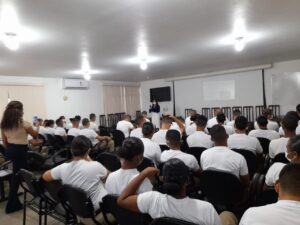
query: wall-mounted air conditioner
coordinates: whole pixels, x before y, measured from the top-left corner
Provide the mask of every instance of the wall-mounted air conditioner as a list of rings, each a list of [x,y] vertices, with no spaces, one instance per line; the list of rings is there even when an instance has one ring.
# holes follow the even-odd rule
[[[81,79],[63,79],[63,88],[66,89],[87,89],[89,86],[89,84],[87,80]]]

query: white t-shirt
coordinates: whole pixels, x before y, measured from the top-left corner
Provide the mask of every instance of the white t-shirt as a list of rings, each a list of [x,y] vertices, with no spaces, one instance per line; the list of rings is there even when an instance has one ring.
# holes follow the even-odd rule
[[[274,121],[268,120],[267,129],[269,130],[273,130],[277,132],[279,128],[279,127],[278,123]],[[259,127],[256,121],[254,125],[255,129],[259,129]]]
[[[68,163],[64,163],[56,167],[51,170],[51,175],[54,180],[61,180],[63,184],[67,184],[84,190],[92,200],[95,210],[99,209],[99,202],[102,202],[102,198],[108,194],[104,187],[102,180],[107,176],[107,172],[106,168],[96,161],[79,160],[77,161],[73,161]]]
[[[66,124],[66,128],[67,130],[71,129],[73,125],[72,124],[71,122]]]
[[[282,138],[276,139],[271,141],[269,147],[269,155],[272,160],[277,154],[281,153],[285,153],[287,144],[289,140],[289,138],[284,137],[280,137]]]
[[[189,147],[200,147],[209,148],[213,147],[214,143],[211,140],[211,136],[206,134],[205,132],[201,131],[197,131],[191,135],[187,137],[187,142]]]
[[[45,131],[45,134],[49,134],[53,136],[55,135],[55,129],[51,127],[47,127],[43,128],[45,129],[44,133]]]
[[[95,131],[95,132],[99,131],[98,126],[95,122],[90,121],[90,125],[89,129],[91,129]]]
[[[235,121],[236,120],[231,120],[233,121],[230,121],[225,125],[233,127],[234,129]]]
[[[166,145],[166,134],[168,130],[166,129],[161,129],[155,133],[154,134],[152,138],[152,141],[160,145]]]
[[[70,128],[68,131],[68,135],[70,136],[74,136],[75,137],[79,135],[80,129],[78,128]]]
[[[227,134],[230,135],[234,134],[235,133],[235,129],[231,126],[223,125],[223,127],[224,127]]]
[[[193,171],[198,171],[200,168],[198,163],[195,157],[194,156],[183,152],[179,150],[175,150],[169,149],[171,150],[166,150],[162,152],[161,157],[161,162],[165,162],[173,158],[177,158],[183,161],[187,167],[188,167]]]
[[[201,161],[201,166],[203,170],[216,170],[221,171],[228,172],[236,176],[237,177],[248,175],[248,169],[247,164],[245,158],[241,155],[233,151],[226,147],[222,146],[217,146],[212,148],[211,148],[204,151],[201,156],[200,163]]]
[[[253,137],[260,138],[265,138],[270,140],[279,139],[280,137],[279,133],[275,131],[271,130],[270,130],[256,129],[258,130],[254,130],[250,131],[248,135]]]
[[[186,118],[185,121],[185,127],[186,129],[190,126],[192,125],[193,121],[191,121],[191,117],[190,116]]]
[[[241,149],[248,150],[254,153],[254,154],[258,154],[263,153],[263,150],[261,145],[257,138],[248,136],[245,134],[240,134],[236,133],[229,136],[228,143],[228,148],[233,149]]]
[[[269,169],[266,175],[266,177],[265,181],[266,185],[270,186],[274,186],[276,181],[279,180],[279,175],[281,171],[286,164],[278,162],[276,163],[274,163]]]
[[[136,128],[131,131],[130,136],[130,137],[134,137],[141,138],[143,137],[142,128],[138,127],[140,128]]]
[[[90,139],[92,143],[93,146],[97,144],[98,142],[99,141],[95,138],[99,135],[93,130],[88,128],[85,128],[79,131],[79,135],[82,135]]]
[[[139,173],[137,169],[128,169],[124,170],[122,168],[118,170],[109,174],[105,184],[105,188],[109,194],[117,195],[121,195],[122,191],[125,189],[132,179],[134,179]],[[143,193],[149,191],[151,191],[153,187],[151,183],[147,177],[142,183],[139,188],[137,192],[137,194]]]
[[[197,224],[214,225],[222,225],[219,217],[213,206],[210,203],[196,199],[192,199],[188,197],[181,199],[177,199],[169,195],[158,193],[160,192],[152,191],[138,195],[137,201],[137,205],[140,212],[149,214],[153,219],[163,217],[170,217],[178,219]]]
[[[134,128],[133,124],[131,122],[124,120],[120,121],[117,124],[117,125],[116,129],[122,131],[124,133],[125,137],[125,138],[129,137],[130,130]]]
[[[244,214],[241,220],[240,225],[300,225],[300,202],[298,201],[284,200],[280,200],[276,203],[267,205],[259,207],[253,207],[247,210]]]
[[[66,130],[65,129],[61,127],[57,127],[55,130],[55,135],[64,136],[68,135],[66,134]]]
[[[172,124],[169,129],[178,130],[181,134],[181,130],[179,126],[176,122],[172,122]]]
[[[160,146],[156,143],[155,143],[151,140],[147,138],[141,138],[142,141],[144,145],[144,157],[145,157],[152,160],[157,166],[160,162],[161,155],[161,151]]]
[[[214,118],[209,119],[207,123],[207,127],[210,128],[214,127],[213,126],[218,124],[216,117],[212,117]]]
[[[195,123],[191,124],[190,126],[186,127],[186,134],[189,136],[195,133],[197,129],[197,127]]]
[[[39,128],[39,134],[40,134],[46,138],[47,130],[45,127],[41,126]]]

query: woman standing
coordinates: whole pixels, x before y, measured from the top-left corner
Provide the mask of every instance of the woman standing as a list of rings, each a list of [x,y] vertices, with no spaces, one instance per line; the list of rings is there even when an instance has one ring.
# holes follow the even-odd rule
[[[160,128],[160,105],[159,105],[157,100],[153,100],[152,106],[151,104],[150,107],[149,112],[151,113],[152,117],[152,122],[155,127],[156,128]]]
[[[6,156],[8,160],[12,161],[13,165],[13,175],[10,181],[10,186],[8,200],[6,207],[6,213],[11,213],[21,209],[23,207],[19,200],[17,193],[19,187],[19,183],[18,179],[16,175],[19,170],[26,167],[27,160],[28,140],[27,138],[29,133],[32,137],[37,137],[39,128],[35,131],[29,122],[23,120],[23,104],[18,101],[11,101],[6,107],[5,111],[4,111],[0,126],[3,143],[6,148]]]

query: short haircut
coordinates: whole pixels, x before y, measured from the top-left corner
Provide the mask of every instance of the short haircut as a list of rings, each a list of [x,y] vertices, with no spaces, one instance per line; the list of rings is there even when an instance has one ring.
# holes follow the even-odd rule
[[[226,117],[224,113],[218,113],[216,117],[218,123],[224,123],[226,121]]]
[[[233,112],[233,116],[240,116],[241,115],[241,111],[239,109],[235,109]]]
[[[236,128],[239,130],[245,130],[247,128],[248,124],[248,119],[246,117],[242,116],[238,116],[235,120],[235,124],[234,122]]]
[[[82,125],[85,126],[90,122],[88,118],[84,118],[82,121]]]
[[[196,126],[201,127],[205,127],[207,124],[208,118],[206,116],[202,115],[196,114],[195,119]]]
[[[268,116],[273,114],[272,110],[268,108],[266,109],[264,109],[262,113],[264,116],[268,117]]]
[[[289,111],[284,115],[287,116],[293,116],[297,118],[299,121],[299,116],[297,112],[295,111]]]
[[[297,152],[297,153],[300,157],[300,135],[296,135],[296,136],[290,138],[288,144],[288,145],[292,151]]]
[[[81,116],[77,115],[75,117],[76,120],[81,121]]]
[[[266,116],[259,116],[256,121],[258,122],[256,123],[260,126],[264,126],[263,127],[267,126],[268,122],[268,120]]]
[[[217,141],[217,142],[225,140],[225,139],[229,137],[228,136],[225,129],[222,125],[214,125],[210,130],[210,134],[213,141]]]
[[[176,145],[180,144],[180,138],[181,140],[180,132],[178,130],[170,129],[172,130],[168,130],[166,134],[166,140],[169,141],[170,144],[172,145]]]
[[[299,114],[300,112],[300,105],[299,103],[296,107],[296,110]]]
[[[72,142],[71,145],[71,151],[73,156],[82,156],[86,155],[88,151],[92,146],[91,140],[86,137],[82,135],[78,135],[80,136],[75,137]]]
[[[300,164],[298,163],[289,163],[282,169],[279,175],[279,182],[283,192],[287,194],[296,196],[300,196]]]
[[[295,131],[298,125],[298,118],[297,118],[294,116],[285,116],[282,121],[282,125],[283,129],[287,130],[292,132]]]
[[[154,132],[154,125],[150,122],[146,122],[143,124],[142,131],[143,135],[146,136],[152,135]]]
[[[165,115],[162,119],[162,124],[170,124],[171,125],[173,121],[170,117],[166,116]]]
[[[90,120],[95,118],[96,117],[95,113],[91,113],[89,116]]]
[[[142,115],[137,117],[135,122],[137,126],[141,127],[142,125],[145,121],[144,115],[143,117]]]
[[[56,125],[58,126],[62,126],[63,124],[63,120],[60,118],[56,120]]]
[[[144,146],[142,141],[138,138],[134,137],[129,137],[124,140],[121,147],[119,148],[118,153],[119,157],[123,159],[131,161],[135,156],[143,154],[144,150]]]
[[[54,125],[54,120],[47,120],[45,124],[46,127],[50,127],[50,126]]]
[[[173,158],[164,163],[164,164],[162,172],[163,178],[163,189],[164,193],[175,196],[176,195],[180,193],[185,183],[187,182],[189,174],[189,170],[187,166],[184,163],[184,162],[179,159],[175,158]]]

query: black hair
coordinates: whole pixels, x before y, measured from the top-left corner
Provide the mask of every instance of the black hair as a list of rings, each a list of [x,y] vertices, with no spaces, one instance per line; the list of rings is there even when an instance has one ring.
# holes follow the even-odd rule
[[[144,150],[144,146],[142,141],[138,138],[134,137],[129,137],[124,140],[121,147],[119,148],[118,153],[119,157],[126,160],[132,160],[134,157],[135,156],[142,154],[143,154]]]
[[[63,122],[61,118],[60,118],[56,120],[56,125],[58,126],[62,126],[63,124]]]
[[[218,123],[222,123],[222,124],[226,121],[226,117],[224,113],[218,113],[216,117]]]
[[[210,130],[211,139],[215,142],[215,141],[220,142],[218,141],[222,141],[227,138],[228,138],[228,136],[225,129],[222,125],[214,125]]]
[[[241,115],[241,111],[239,109],[235,109],[233,112],[233,116],[240,116]]]
[[[285,116],[282,121],[282,125],[283,129],[287,130],[292,132],[295,131],[298,125],[298,118],[294,117],[296,116],[291,116],[287,115],[289,116]]]
[[[300,157],[300,135],[296,135],[296,136],[290,138],[288,144],[288,145],[292,151],[297,152],[297,153]]]
[[[91,113],[89,116],[90,120],[96,117],[95,113]]]
[[[152,135],[154,132],[154,125],[150,122],[146,122],[143,124],[142,131],[143,135],[146,136]]]
[[[205,127],[207,124],[208,118],[206,116],[202,115],[196,114],[195,119],[196,126],[201,127]]]
[[[299,103],[296,107],[296,110],[299,114],[300,112],[300,105]]]
[[[234,122],[236,128],[239,130],[244,130],[246,129],[248,125],[248,121],[246,117],[242,116],[238,116],[235,120],[235,124]]]
[[[12,101],[8,103],[4,112],[3,115],[1,122],[0,127],[2,130],[10,130],[16,128],[17,128],[22,124],[23,120],[23,105],[21,102],[17,101]]]
[[[60,116],[59,119],[63,119],[61,120],[65,119],[65,116]]]
[[[288,111],[285,116],[293,116],[297,118],[299,121],[299,116],[297,112],[295,111]]]
[[[143,123],[144,121],[145,123],[145,119],[144,116],[141,115],[137,117],[135,122],[137,126],[141,127]]]
[[[82,121],[82,125],[85,126],[90,122],[88,118],[84,118]]]
[[[289,163],[282,169],[279,175],[279,182],[282,189],[285,193],[296,196],[300,196],[300,164],[298,163]]]
[[[172,130],[168,130],[166,134],[166,139],[170,144],[171,145],[176,145],[180,144],[180,138],[181,140],[180,132],[178,130],[170,129]]]
[[[268,117],[268,116],[273,114],[272,110],[267,108],[268,109],[264,109],[262,113],[264,116]]]
[[[259,116],[256,120],[258,125],[261,126],[265,127],[266,125],[267,127],[268,121],[268,120],[266,116]]]
[[[81,121],[81,116],[77,115],[75,117],[76,120]]]
[[[47,120],[46,124],[45,122],[45,127],[52,127],[50,126],[54,125],[54,120]]]
[[[82,135],[78,135],[80,136],[75,137],[72,142],[71,145],[71,151],[73,156],[84,156],[92,146],[91,140],[86,137]]]
[[[175,196],[179,194],[182,190],[183,186],[184,186],[188,179],[189,174],[189,170],[187,166],[184,163],[184,162],[179,159],[175,158],[173,158],[164,163],[162,174],[163,176],[163,192],[170,195]]]

